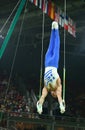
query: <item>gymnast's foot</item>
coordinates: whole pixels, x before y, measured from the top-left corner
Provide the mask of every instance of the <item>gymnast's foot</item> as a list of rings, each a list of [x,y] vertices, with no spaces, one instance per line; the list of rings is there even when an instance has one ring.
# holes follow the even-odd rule
[[[58,22],[54,21],[52,23],[52,29],[58,29]]]
[[[65,111],[65,101],[62,101],[60,104],[60,112],[62,115]]]
[[[37,112],[40,114],[42,114],[42,105],[38,100],[37,105]]]

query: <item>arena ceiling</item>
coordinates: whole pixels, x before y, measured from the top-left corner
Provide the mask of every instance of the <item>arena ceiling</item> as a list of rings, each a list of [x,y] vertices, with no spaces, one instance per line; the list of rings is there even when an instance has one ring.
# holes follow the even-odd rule
[[[38,82],[38,86],[39,84],[40,79],[41,59],[42,39],[42,24],[43,18],[42,11],[36,7],[28,1],[23,22],[22,24],[23,14],[24,13],[21,14],[13,32],[7,46],[5,51],[0,61],[0,69],[3,70],[7,70],[7,73],[10,73],[12,68],[12,75],[17,74],[19,75],[29,83],[30,80],[34,82]],[[75,95],[76,91],[76,90],[80,92],[80,90],[82,94],[84,89],[85,83],[85,33],[85,1],[83,0],[71,0],[67,1],[67,13],[76,23],[76,37],[74,37],[68,33],[66,33],[66,53],[65,51],[66,57],[66,81],[67,91],[74,92]],[[14,8],[18,1],[19,0],[0,0],[0,28],[1,30],[3,26],[6,21],[12,12]],[[52,20],[46,15],[45,16],[45,25],[44,34],[43,59],[44,61],[44,56],[49,42],[50,32]],[[63,51],[64,35],[62,27],[61,29],[60,27],[61,47],[59,72],[62,79],[63,75],[63,67],[64,63],[63,61],[64,49]],[[3,42],[9,28],[12,20],[16,11],[14,13],[8,21],[6,25],[0,33],[0,42],[1,46]],[[58,7],[59,6],[63,11],[64,9],[64,4],[63,0],[54,0],[54,1]]]

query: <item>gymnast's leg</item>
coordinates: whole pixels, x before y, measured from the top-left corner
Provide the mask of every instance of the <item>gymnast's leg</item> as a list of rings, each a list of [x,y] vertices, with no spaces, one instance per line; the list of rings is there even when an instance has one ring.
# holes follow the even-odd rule
[[[47,52],[46,51],[45,60],[45,67],[49,67],[50,66],[58,68],[59,59],[60,51],[60,40],[58,27],[58,23],[54,21],[53,23],[52,21],[52,28],[51,32],[50,41]]]

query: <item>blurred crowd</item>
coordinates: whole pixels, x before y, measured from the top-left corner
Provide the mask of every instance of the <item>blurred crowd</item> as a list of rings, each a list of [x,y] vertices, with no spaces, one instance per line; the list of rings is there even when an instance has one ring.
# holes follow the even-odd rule
[[[7,83],[6,79],[2,79],[4,80],[0,81],[0,111],[7,112],[20,112],[18,113],[23,112],[30,112],[31,107],[30,102],[32,105],[31,100],[29,97],[28,101],[27,101],[25,96],[20,94],[16,89],[17,88],[13,86],[9,87],[8,85],[8,81]]]

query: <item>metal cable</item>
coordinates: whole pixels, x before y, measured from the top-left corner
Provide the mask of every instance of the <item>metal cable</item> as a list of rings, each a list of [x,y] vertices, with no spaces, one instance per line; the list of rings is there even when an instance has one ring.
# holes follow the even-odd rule
[[[19,33],[17,42],[14,54],[13,62],[12,63],[9,77],[6,91],[5,98],[5,100],[10,86],[10,83],[13,71],[14,67],[14,65],[17,53],[20,41],[20,37],[22,32],[23,25],[25,16],[25,8],[26,10],[28,0],[27,1],[25,6],[24,13],[22,19],[22,20]]]
[[[40,74],[40,84],[39,97],[41,96],[42,83],[42,80],[43,76],[42,78],[43,68],[43,50],[44,38],[44,30],[45,18],[45,14],[43,10],[43,14],[42,27],[42,41],[41,54],[41,61]],[[45,0],[44,0],[44,4],[45,4]]]
[[[66,53],[65,55],[66,51],[66,47],[65,49],[66,43],[66,31],[64,27],[64,58],[63,56],[64,60],[63,73],[63,99],[65,102],[65,84],[66,72],[66,55],[65,57]],[[65,25],[66,13],[66,0],[64,0],[64,23]]]
[[[13,14],[20,2],[20,0],[19,0],[13,10],[10,15],[7,19],[6,21],[0,30],[0,34],[1,33],[6,25]]]

